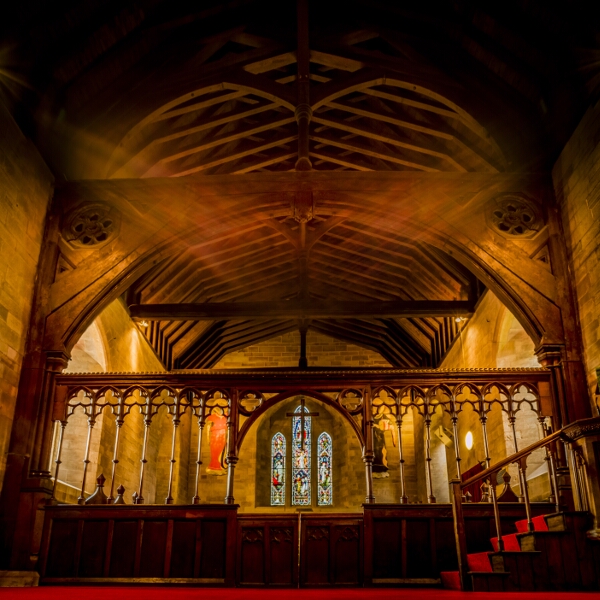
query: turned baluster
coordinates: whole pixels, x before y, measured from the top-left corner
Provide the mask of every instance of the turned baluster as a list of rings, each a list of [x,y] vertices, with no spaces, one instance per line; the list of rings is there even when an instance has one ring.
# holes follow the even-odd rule
[[[511,427],[513,440],[514,448],[515,453],[519,451],[517,439],[516,426],[516,416],[512,409],[512,401],[508,419]],[[523,485],[519,477],[519,489],[520,487],[519,496],[519,502],[523,502],[524,496],[524,492]]]
[[[204,399],[203,396],[200,400],[200,405],[198,411],[198,435],[197,454],[196,467],[195,490],[195,494],[192,500],[192,504],[199,504],[200,500],[199,493],[200,475],[201,463],[202,465],[201,457],[202,443],[203,431],[205,424],[205,418]]]
[[[530,501],[527,481],[526,477],[527,465],[527,459],[529,455],[521,458],[517,461],[521,483],[521,486],[523,490],[524,498],[527,520],[527,527],[529,532],[534,531],[534,526],[532,520]]]
[[[55,461],[54,461],[56,465],[54,475],[54,479],[51,497],[50,502],[56,502],[56,491],[60,466],[62,463],[61,459],[63,442],[64,438],[64,432],[67,424],[67,420],[59,421],[60,425],[59,438],[57,448],[57,455]]]
[[[460,449],[458,430],[458,415],[454,411],[451,418],[452,422],[453,432],[453,439],[455,454],[457,473],[457,479],[460,480],[461,478],[461,469],[460,462],[461,464]]]
[[[119,462],[118,458],[120,437],[120,433],[124,420],[124,402],[123,398],[119,398],[119,402],[117,407],[116,420],[115,419],[116,428],[114,446],[112,463],[111,482],[110,493],[108,499],[109,503],[113,501],[113,495],[114,491],[116,467]]]
[[[408,498],[406,494],[405,469],[405,462],[403,454],[402,429],[402,416],[400,412],[400,407],[396,406],[398,411],[396,417],[397,428],[398,438],[399,460],[400,476],[401,492],[400,501],[401,504],[408,503]]]
[[[436,503],[436,499],[433,493],[433,487],[431,463],[432,460],[431,455],[431,420],[428,410],[425,417],[426,438],[425,442],[426,459],[426,482],[428,497],[428,503]]]
[[[145,466],[147,462],[146,453],[147,455],[147,446],[150,424],[151,426],[151,419],[147,417],[144,420],[144,434],[142,450],[142,455],[140,460],[141,464],[140,473],[139,490],[136,497],[134,499],[134,504],[144,504],[143,490],[145,470]]]
[[[179,397],[176,397],[173,409],[173,417],[172,421],[173,427],[170,466],[168,489],[167,497],[165,500],[165,504],[173,504],[172,488],[174,472],[174,468],[176,461],[175,457],[176,447],[176,438],[179,424],[180,424],[181,407]]]
[[[92,433],[96,420],[96,403],[95,398],[91,400],[91,404],[86,408],[89,409],[88,416],[88,428],[85,453],[83,462],[84,466],[80,494],[78,498],[78,504],[85,504],[85,487],[89,462],[90,464],[89,456],[91,444],[91,439]]]

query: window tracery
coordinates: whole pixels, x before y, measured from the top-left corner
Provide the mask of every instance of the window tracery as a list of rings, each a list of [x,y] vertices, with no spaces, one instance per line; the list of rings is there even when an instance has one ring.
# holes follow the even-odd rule
[[[332,441],[330,435],[325,432],[318,437],[318,492],[317,497],[318,505],[332,505]]]
[[[292,433],[293,437],[292,446],[292,505],[299,506],[311,505],[311,417],[306,417],[302,418],[299,416],[292,419]],[[293,412],[300,413],[301,405]],[[309,412],[305,406],[304,412]]]
[[[285,505],[285,473],[286,467],[285,463],[286,457],[286,440],[282,433],[278,432],[273,436],[271,446],[271,505],[276,506]]]

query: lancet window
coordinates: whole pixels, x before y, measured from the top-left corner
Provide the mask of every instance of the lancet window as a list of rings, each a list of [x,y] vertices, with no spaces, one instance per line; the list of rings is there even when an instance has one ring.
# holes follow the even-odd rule
[[[292,419],[292,505],[306,506],[311,504],[311,417],[306,417],[302,418],[299,416]],[[301,405],[293,412],[300,413]],[[304,411],[309,412],[305,406]]]
[[[271,505],[276,506],[285,505],[285,479],[286,464],[286,441],[284,435],[279,432],[272,437],[271,452]]]
[[[332,441],[330,435],[324,432],[319,436],[318,441],[318,505],[332,505]]]

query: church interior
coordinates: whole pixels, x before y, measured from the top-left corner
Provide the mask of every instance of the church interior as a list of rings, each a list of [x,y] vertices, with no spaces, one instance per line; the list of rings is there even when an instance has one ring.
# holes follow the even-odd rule
[[[369,588],[362,597],[409,587],[470,592],[600,591],[600,18],[584,3],[441,1],[337,0],[124,1],[25,0],[9,7],[0,29],[0,585],[67,596],[79,586],[147,586],[149,595],[170,585],[189,589],[256,590],[310,588],[334,594]]]

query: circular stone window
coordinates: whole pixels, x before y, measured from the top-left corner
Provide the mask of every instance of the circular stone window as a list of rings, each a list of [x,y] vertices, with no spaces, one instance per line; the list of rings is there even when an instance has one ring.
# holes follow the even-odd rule
[[[513,194],[515,195],[506,195],[496,198],[493,204],[490,219],[492,227],[506,237],[531,237],[537,233],[543,225],[540,213],[536,205],[524,196]]]
[[[99,203],[89,204],[80,207],[67,216],[66,222],[62,231],[63,238],[73,246],[80,248],[91,248],[105,243],[112,239],[116,233],[118,228],[118,215],[117,211],[108,205]]]

